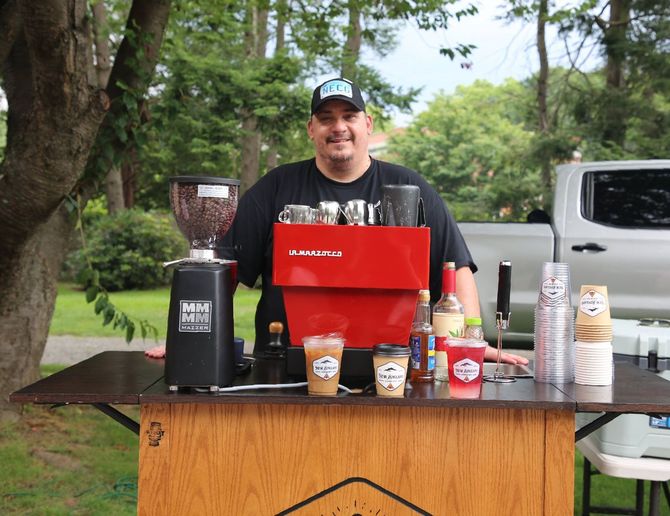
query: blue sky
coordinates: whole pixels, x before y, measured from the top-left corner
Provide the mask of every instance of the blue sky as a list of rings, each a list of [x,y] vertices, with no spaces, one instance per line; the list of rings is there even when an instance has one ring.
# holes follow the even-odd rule
[[[480,8],[478,14],[455,23],[450,30],[437,33],[420,31],[408,24],[400,33],[401,43],[393,53],[383,60],[375,59],[371,61],[391,83],[406,87],[422,87],[423,91],[413,108],[417,114],[425,109],[427,103],[441,90],[451,94],[458,85],[467,85],[478,79],[486,79],[498,85],[508,77],[520,79],[528,77],[539,68],[535,43],[535,26],[516,22],[512,24],[494,18],[504,10],[497,7],[501,1],[489,0],[473,2]],[[467,59],[458,57],[452,61],[439,53],[440,46],[453,46],[457,43],[472,43],[478,46]],[[555,31],[547,31],[547,41],[551,64],[567,63],[563,43],[558,40]],[[397,125],[407,125],[412,116],[401,115],[394,117]],[[594,56],[582,55],[587,64],[594,62]],[[575,4],[567,1],[556,1],[563,6]],[[461,65],[466,63],[471,64],[468,68]]]

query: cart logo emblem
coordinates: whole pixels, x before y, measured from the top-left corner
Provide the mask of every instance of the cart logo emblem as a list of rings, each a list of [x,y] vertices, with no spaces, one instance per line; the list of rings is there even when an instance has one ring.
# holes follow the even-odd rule
[[[149,446],[155,447],[159,446],[161,440],[165,432],[162,430],[162,426],[160,422],[150,422],[150,428],[146,432],[148,436]]]
[[[358,515],[367,515],[388,516],[398,514],[415,514],[419,516],[430,516],[430,513],[382,486],[362,477],[350,477],[319,492],[285,510],[280,511],[276,516],[287,516],[295,514],[307,514]]]
[[[207,300],[180,300],[179,327],[179,332],[211,332],[211,324],[212,302]]]

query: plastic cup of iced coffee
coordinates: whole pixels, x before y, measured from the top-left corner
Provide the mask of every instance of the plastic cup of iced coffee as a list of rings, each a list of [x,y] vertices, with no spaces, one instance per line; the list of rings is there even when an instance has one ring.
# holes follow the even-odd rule
[[[484,340],[449,337],[447,343],[448,367],[450,396],[453,398],[470,399],[479,397],[481,390],[484,355],[487,344]]]
[[[344,341],[343,337],[336,335],[318,335],[316,336],[307,336],[302,339],[305,352],[306,370],[308,385],[308,391],[309,395],[332,396],[337,395]]]
[[[373,360],[375,376],[376,391],[378,396],[403,396],[405,383],[407,375],[407,370],[410,353],[410,348],[407,346],[392,344],[378,344],[373,347]]]

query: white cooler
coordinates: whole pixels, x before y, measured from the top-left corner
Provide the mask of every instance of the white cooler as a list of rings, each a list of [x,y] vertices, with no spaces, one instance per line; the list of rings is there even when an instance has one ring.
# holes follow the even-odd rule
[[[655,418],[639,414],[623,414],[592,433],[592,442],[598,447],[600,452],[616,456],[638,458],[643,456],[665,458],[670,458],[670,422],[668,417]],[[629,361],[644,369],[649,368],[650,354],[656,352],[658,375],[670,381],[670,321],[645,321],[612,319],[614,361]],[[579,413],[577,417],[577,426],[580,427],[597,418],[599,414]]]

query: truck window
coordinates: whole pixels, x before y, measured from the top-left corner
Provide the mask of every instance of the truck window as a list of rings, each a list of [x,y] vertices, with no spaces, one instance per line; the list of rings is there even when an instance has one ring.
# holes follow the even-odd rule
[[[633,228],[670,228],[670,170],[657,170],[632,170],[609,172],[590,172],[585,174],[583,180],[582,213],[585,218],[594,222],[611,226]]]

